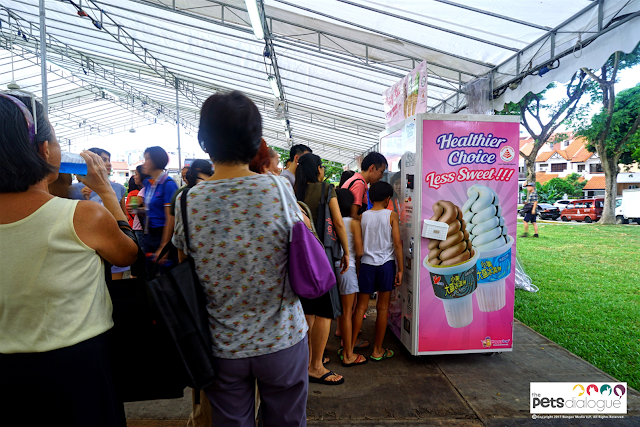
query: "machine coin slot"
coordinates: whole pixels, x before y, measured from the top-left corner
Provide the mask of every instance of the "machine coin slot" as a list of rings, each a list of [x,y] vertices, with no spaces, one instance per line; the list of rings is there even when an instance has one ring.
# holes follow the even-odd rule
[[[414,175],[412,174],[407,174],[406,177],[407,184],[406,185],[407,188],[413,190],[414,188]]]

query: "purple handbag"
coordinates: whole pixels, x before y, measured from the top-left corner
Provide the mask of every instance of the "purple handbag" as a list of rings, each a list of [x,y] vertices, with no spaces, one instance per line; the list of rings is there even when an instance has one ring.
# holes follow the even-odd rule
[[[287,222],[290,227],[289,264],[288,268],[290,285],[293,291],[299,296],[310,299],[318,298],[326,293],[336,285],[336,278],[332,267],[327,257],[323,246],[302,221],[293,222],[287,200],[291,201],[294,206],[298,206],[293,194],[285,188],[279,177],[271,176],[280,193],[281,201]]]

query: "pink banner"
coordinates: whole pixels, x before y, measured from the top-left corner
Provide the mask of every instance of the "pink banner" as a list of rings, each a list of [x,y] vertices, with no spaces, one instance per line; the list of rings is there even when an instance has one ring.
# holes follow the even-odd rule
[[[518,150],[519,123],[492,122],[442,121],[425,120],[423,131],[422,220],[431,220],[434,229],[441,228],[443,240],[421,238],[421,253],[418,351],[423,352],[440,352],[474,350],[504,349],[512,347],[513,311],[514,305],[518,176]]]
[[[415,114],[427,112],[427,68],[426,61],[421,61],[412,71],[391,87],[384,91],[383,96],[386,127],[388,128]]]

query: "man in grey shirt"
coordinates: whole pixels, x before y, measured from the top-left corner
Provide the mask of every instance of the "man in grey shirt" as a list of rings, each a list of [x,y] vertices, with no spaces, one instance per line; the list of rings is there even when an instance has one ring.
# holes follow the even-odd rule
[[[293,188],[295,184],[295,174],[297,167],[298,159],[303,155],[307,153],[312,153],[312,150],[308,147],[302,144],[298,144],[291,147],[290,152],[290,158],[291,162],[288,168],[282,171],[280,175],[286,177],[290,182]]]

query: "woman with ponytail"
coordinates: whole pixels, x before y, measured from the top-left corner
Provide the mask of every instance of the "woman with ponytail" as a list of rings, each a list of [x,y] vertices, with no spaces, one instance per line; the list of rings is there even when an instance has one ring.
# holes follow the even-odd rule
[[[309,326],[309,349],[310,353],[309,376],[309,382],[331,385],[336,385],[344,383],[344,378],[323,367],[323,357],[330,330],[331,320],[342,313],[342,308],[339,292],[336,286],[319,298],[313,299],[300,298],[307,322]],[[297,199],[307,204],[312,215],[312,219],[320,235],[324,224],[318,224],[318,218],[325,174],[325,169],[319,156],[308,152],[299,158],[295,176],[295,185],[294,189]],[[346,231],[336,196],[335,189],[330,184],[324,184],[324,196],[328,203],[333,225],[343,250],[341,275],[348,269],[349,250]]]

